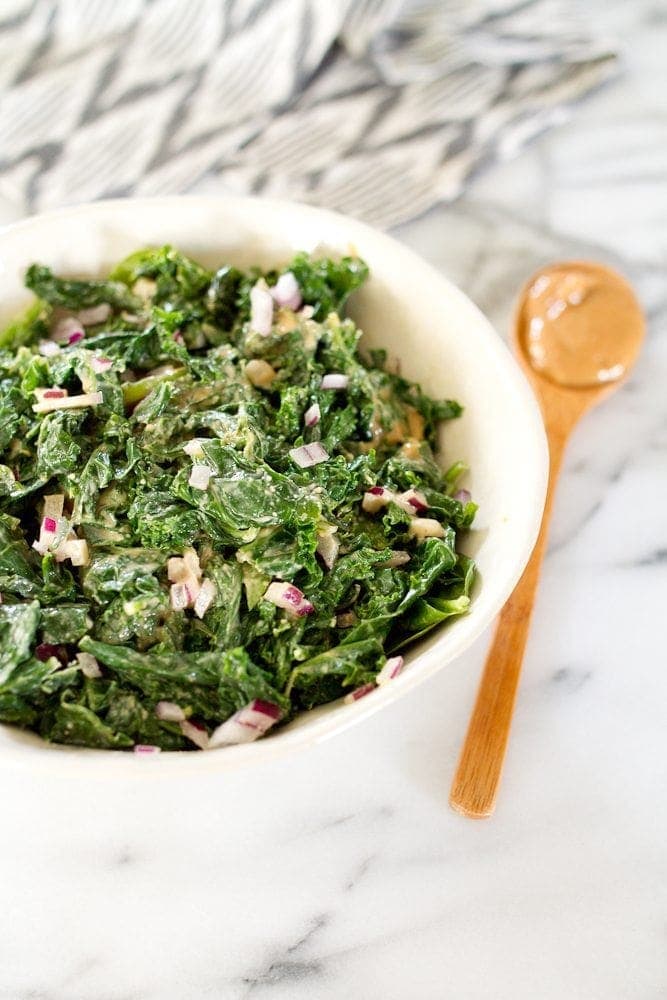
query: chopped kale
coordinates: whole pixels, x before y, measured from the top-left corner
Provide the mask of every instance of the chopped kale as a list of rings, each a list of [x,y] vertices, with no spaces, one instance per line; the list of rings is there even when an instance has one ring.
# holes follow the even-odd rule
[[[359,258],[317,259],[300,252],[281,272],[223,266],[211,271],[170,246],[140,250],[121,262],[106,280],[62,279],[41,263],[30,266],[25,278],[37,301],[0,334],[0,721],[33,729],[47,740],[106,749],[128,749],[141,743],[167,750],[192,750],[232,716],[255,703],[282,720],[374,682],[388,656],[469,607],[475,564],[457,550],[458,536],[471,525],[477,507],[457,486],[467,467],[459,462],[443,473],[434,455],[438,427],[462,412],[456,401],[431,399],[415,384],[389,370],[384,352],[375,350],[367,361],[359,351],[360,330],[342,315],[346,300],[367,279],[368,267]],[[287,305],[275,302],[269,328],[255,312],[284,274],[283,286],[298,290]],[[84,337],[44,350],[40,342],[57,336],[68,316],[84,326]],[[344,376],[337,390],[321,388],[324,374]]]

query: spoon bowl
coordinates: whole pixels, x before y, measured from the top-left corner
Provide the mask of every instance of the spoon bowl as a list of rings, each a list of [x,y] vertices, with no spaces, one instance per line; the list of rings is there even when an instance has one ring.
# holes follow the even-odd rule
[[[501,611],[450,793],[450,804],[455,810],[471,818],[489,817],[495,808],[521,667],[547,536],[556,484],[567,440],[580,417],[616,389],[628,375],[636,361],[645,333],[645,322],[640,305],[629,283],[611,268],[592,262],[575,261],[550,265],[535,273],[520,292],[514,317],[512,344],[516,355],[534,389],[543,414],[549,449],[549,480],[541,528],[533,553],[512,595]]]

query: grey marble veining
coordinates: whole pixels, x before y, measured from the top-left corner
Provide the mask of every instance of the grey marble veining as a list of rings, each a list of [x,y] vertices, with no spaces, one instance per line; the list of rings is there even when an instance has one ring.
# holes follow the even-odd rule
[[[551,545],[532,628],[499,808],[491,823],[469,823],[447,809],[447,791],[489,637],[485,636],[442,674],[359,727],[304,754],[223,776],[131,785],[62,781],[0,771],[0,1000],[469,1000],[656,1000],[667,995],[667,800],[665,606],[667,587],[667,289],[665,278],[664,95],[667,85],[665,5],[644,3],[603,5],[627,46],[625,75],[582,106],[572,123],[539,141],[523,158],[480,176],[464,200],[404,227],[399,235],[460,283],[505,333],[515,291],[535,266],[548,259],[586,255],[620,264],[638,287],[649,319],[649,340],[631,381],[580,424],[568,452],[555,510]]]

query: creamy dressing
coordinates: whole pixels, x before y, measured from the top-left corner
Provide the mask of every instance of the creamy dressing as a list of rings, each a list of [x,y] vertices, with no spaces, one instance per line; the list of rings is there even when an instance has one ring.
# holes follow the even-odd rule
[[[557,264],[546,268],[535,276],[523,299],[518,319],[519,342],[533,368],[557,384],[575,388],[593,387],[621,379],[635,360],[638,349],[637,327],[642,321],[632,289],[620,276],[600,265],[586,263]]]

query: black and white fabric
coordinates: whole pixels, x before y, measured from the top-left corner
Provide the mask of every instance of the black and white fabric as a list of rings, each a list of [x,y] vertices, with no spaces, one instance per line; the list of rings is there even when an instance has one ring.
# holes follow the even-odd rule
[[[491,159],[512,156],[533,134],[562,119],[569,104],[615,70],[611,49],[582,23],[576,0],[304,0],[4,0],[0,5],[0,194],[23,213],[110,196],[194,192],[260,193],[321,203],[387,227],[417,215],[439,200],[455,198],[470,173]]]

